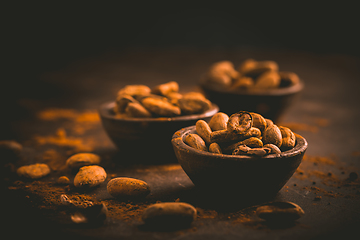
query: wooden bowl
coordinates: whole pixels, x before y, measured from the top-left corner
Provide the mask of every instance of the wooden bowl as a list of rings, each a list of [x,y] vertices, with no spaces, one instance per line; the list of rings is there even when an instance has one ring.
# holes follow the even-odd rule
[[[183,142],[187,134],[196,133],[195,125],[178,130],[173,136],[172,141],[173,148],[176,156],[183,169],[198,189],[203,191],[211,196],[221,196],[226,199],[230,199],[234,197],[244,200],[264,199],[273,197],[283,187],[293,174],[301,162],[308,145],[306,140],[301,136],[296,134],[296,144],[293,149],[277,154],[272,154],[262,157],[257,157],[237,155],[216,154],[195,149],[191,147]]]
[[[303,90],[304,86],[303,80],[297,84],[289,87],[287,87],[272,89],[258,89],[240,90],[232,91],[216,87],[208,83],[200,83],[201,88],[208,99],[219,106],[221,112],[225,112],[229,115],[235,113],[240,109],[247,111],[259,113],[266,118],[270,119],[276,123],[283,114],[293,103],[299,95],[299,93]]]
[[[132,161],[149,163],[160,162],[177,162],[171,145],[171,138],[174,132],[183,127],[195,124],[199,119],[209,121],[213,115],[219,111],[218,105],[213,104],[210,110],[200,114],[187,115],[174,117],[148,118],[122,118],[115,115],[112,109],[115,105],[115,102],[108,102],[101,105],[99,109],[99,113],[103,127],[110,138],[119,150],[119,156],[126,158],[124,161]]]

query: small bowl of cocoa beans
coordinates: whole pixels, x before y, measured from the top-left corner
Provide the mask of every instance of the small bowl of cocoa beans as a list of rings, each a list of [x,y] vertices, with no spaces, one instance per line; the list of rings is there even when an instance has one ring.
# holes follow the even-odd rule
[[[199,92],[195,92],[179,93],[179,86],[177,82],[171,81],[151,88],[145,85],[127,85],[120,89],[117,94],[116,100],[102,104],[99,109],[99,113],[103,127],[110,138],[117,147],[119,151],[119,157],[134,161],[151,163],[158,162],[177,162],[171,144],[171,138],[174,132],[180,128],[195,124],[199,119],[208,120],[220,110],[217,105],[212,103]]]
[[[273,198],[286,183],[294,173],[301,162],[308,145],[306,139],[293,132],[288,128],[276,125],[270,120],[257,113],[244,111],[240,111],[229,116],[222,112],[216,113],[208,122],[200,120],[194,125],[176,131],[172,139],[172,145],[179,163],[197,188],[211,194],[215,193],[228,199],[233,198],[244,200]]]
[[[240,63],[237,69],[231,61],[223,61],[217,62],[211,65],[206,73],[201,77],[200,86],[207,98],[217,104],[222,111],[228,114],[234,113],[239,109],[259,113],[265,117],[277,123],[279,119],[299,96],[304,87],[304,83],[296,73],[287,71],[280,71],[279,66],[275,61],[258,61],[251,59],[247,59]]]

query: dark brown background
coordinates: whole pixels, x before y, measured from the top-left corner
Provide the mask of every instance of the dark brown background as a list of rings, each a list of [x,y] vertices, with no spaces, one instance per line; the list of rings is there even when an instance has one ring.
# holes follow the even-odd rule
[[[192,3],[129,2],[116,5],[101,3],[30,3],[25,2],[14,4],[5,4],[3,8],[2,35],[5,62],[3,80],[10,84],[13,97],[28,94],[39,94],[40,83],[35,81],[37,74],[51,70],[60,69],[73,61],[106,52],[121,52],[130,48],[145,47],[157,48],[172,47],[192,47],[202,49],[228,49],[245,46],[250,48],[259,46],[286,49],[294,49],[319,53],[337,53],[353,55],[360,55],[359,38],[357,32],[359,19],[355,6],[346,4],[315,4],[295,3],[282,5],[271,2],[263,3],[240,2],[236,5],[223,2],[214,4],[199,5]]]

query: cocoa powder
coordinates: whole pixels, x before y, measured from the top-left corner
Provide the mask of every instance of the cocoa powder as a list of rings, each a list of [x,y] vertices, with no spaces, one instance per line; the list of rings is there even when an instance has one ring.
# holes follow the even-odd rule
[[[359,179],[355,178],[351,178],[351,174],[356,176],[357,172],[352,172],[350,167],[346,165],[342,162],[335,156],[328,157],[324,156],[310,156],[305,154],[302,162],[299,167],[296,171],[294,177],[299,180],[308,182],[309,185],[316,185],[321,184],[318,186],[309,186],[303,187],[303,190],[309,191],[317,194],[321,194],[324,196],[335,198],[341,197],[352,198],[356,198],[360,196],[360,183]],[[344,194],[339,192],[339,188],[346,188],[351,193]],[[345,176],[345,169],[347,169],[350,174]]]
[[[70,129],[71,132],[75,134],[82,135],[87,131],[95,128],[100,126],[100,119],[98,114],[96,110],[88,110],[80,111],[73,109],[51,108],[50,108],[39,111],[37,114],[37,118],[43,121],[57,121],[62,120],[64,121],[63,126],[66,128]]]

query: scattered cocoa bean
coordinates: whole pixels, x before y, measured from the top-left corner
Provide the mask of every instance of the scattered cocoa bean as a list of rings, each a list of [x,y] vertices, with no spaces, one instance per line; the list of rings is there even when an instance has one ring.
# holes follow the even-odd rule
[[[87,188],[91,188],[99,185],[103,182],[104,182],[107,176],[106,172],[105,171],[102,167],[95,165],[91,165],[89,166],[85,166],[80,168],[74,179],[74,186],[76,187]]]
[[[96,165],[100,164],[101,160],[100,156],[96,154],[92,153],[77,153],[68,158],[66,162],[66,166],[71,169],[75,169],[76,170],[80,168],[81,167],[89,165]]]
[[[114,178],[109,181],[107,185],[107,190],[110,195],[116,198],[125,199],[137,199],[146,197],[150,192],[150,188],[148,184],[144,181],[137,179],[133,178],[121,177],[117,177],[119,178]]]
[[[17,173],[19,176],[33,179],[37,179],[45,176],[49,174],[51,170],[50,169],[48,165],[43,163],[35,163],[37,164],[26,165],[21,167],[17,169]]]
[[[256,209],[256,212],[257,216],[267,221],[279,221],[284,222],[289,221],[293,221],[299,218],[304,215],[304,212],[302,208],[298,205],[294,203],[290,202],[272,202],[265,205],[261,206]]]
[[[148,226],[156,228],[166,228],[168,227],[173,228],[189,226],[197,216],[197,212],[195,208],[191,205],[187,203],[181,202],[165,202],[161,203],[157,203],[152,205],[145,209],[142,215],[142,219]]]
[[[57,183],[61,185],[68,185],[70,182],[69,178],[65,176],[61,176],[57,179]]]

